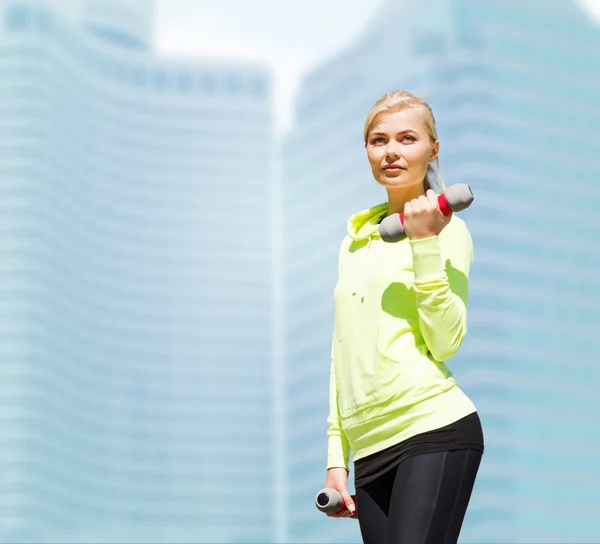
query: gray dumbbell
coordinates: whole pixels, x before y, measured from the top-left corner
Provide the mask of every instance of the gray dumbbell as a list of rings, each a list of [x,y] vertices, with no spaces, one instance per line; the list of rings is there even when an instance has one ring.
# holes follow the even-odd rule
[[[316,506],[322,513],[336,513],[340,512],[346,508],[341,495],[338,491],[332,488],[323,488],[316,494],[315,501]],[[351,517],[356,518],[358,513],[356,511]],[[352,498],[355,502],[355,496],[351,495]]]
[[[460,211],[470,206],[474,199],[474,196],[469,186],[465,184],[456,184],[447,188],[444,193],[438,195],[438,204],[441,212],[445,215]],[[404,217],[402,213],[395,213],[383,219],[379,226],[379,232],[383,241],[388,242],[397,242],[405,238],[406,234],[404,230]]]

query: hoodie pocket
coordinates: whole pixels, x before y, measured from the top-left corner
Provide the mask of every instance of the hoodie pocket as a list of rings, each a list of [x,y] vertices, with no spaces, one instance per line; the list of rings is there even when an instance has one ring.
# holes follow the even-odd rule
[[[445,364],[434,361],[424,344],[413,346],[405,345],[398,354],[397,349],[385,347],[386,337],[380,325],[358,331],[338,341],[335,346],[336,375],[339,412],[342,417],[347,418],[365,409],[374,407],[387,401],[395,396],[404,405],[412,405],[449,389],[455,384],[451,372]]]
[[[334,355],[337,369],[336,374],[339,410],[342,417],[348,417],[363,409],[385,402],[399,391],[399,364],[382,354],[378,346],[379,326],[360,330],[336,342]]]

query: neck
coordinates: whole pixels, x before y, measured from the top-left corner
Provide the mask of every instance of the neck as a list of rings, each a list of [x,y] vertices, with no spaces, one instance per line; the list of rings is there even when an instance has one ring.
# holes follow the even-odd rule
[[[421,195],[425,195],[424,182],[420,181],[409,185],[405,185],[398,187],[390,188],[386,188],[388,195],[388,215],[391,215],[395,213],[403,213],[405,204]]]

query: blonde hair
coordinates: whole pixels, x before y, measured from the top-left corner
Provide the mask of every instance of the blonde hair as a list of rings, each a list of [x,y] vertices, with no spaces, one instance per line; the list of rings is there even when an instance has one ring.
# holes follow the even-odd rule
[[[389,113],[394,113],[409,108],[417,108],[431,142],[434,143],[438,140],[435,120],[432,109],[425,100],[411,93],[404,91],[394,91],[385,95],[376,102],[369,112],[366,119],[364,129],[364,140],[366,145],[371,131],[376,121],[383,115]],[[443,192],[445,188],[445,184],[439,172],[439,161],[437,157],[433,163],[428,165],[424,181],[424,186],[425,190],[432,189],[439,193]]]

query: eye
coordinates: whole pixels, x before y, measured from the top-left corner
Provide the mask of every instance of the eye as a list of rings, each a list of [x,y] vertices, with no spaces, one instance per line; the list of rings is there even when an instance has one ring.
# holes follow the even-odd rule
[[[416,138],[414,136],[410,135],[405,135],[404,137],[403,135],[402,141],[415,142],[416,140]]]
[[[382,144],[380,143],[385,143],[385,141],[383,137],[376,137],[372,139],[371,139],[370,143],[373,145]]]

